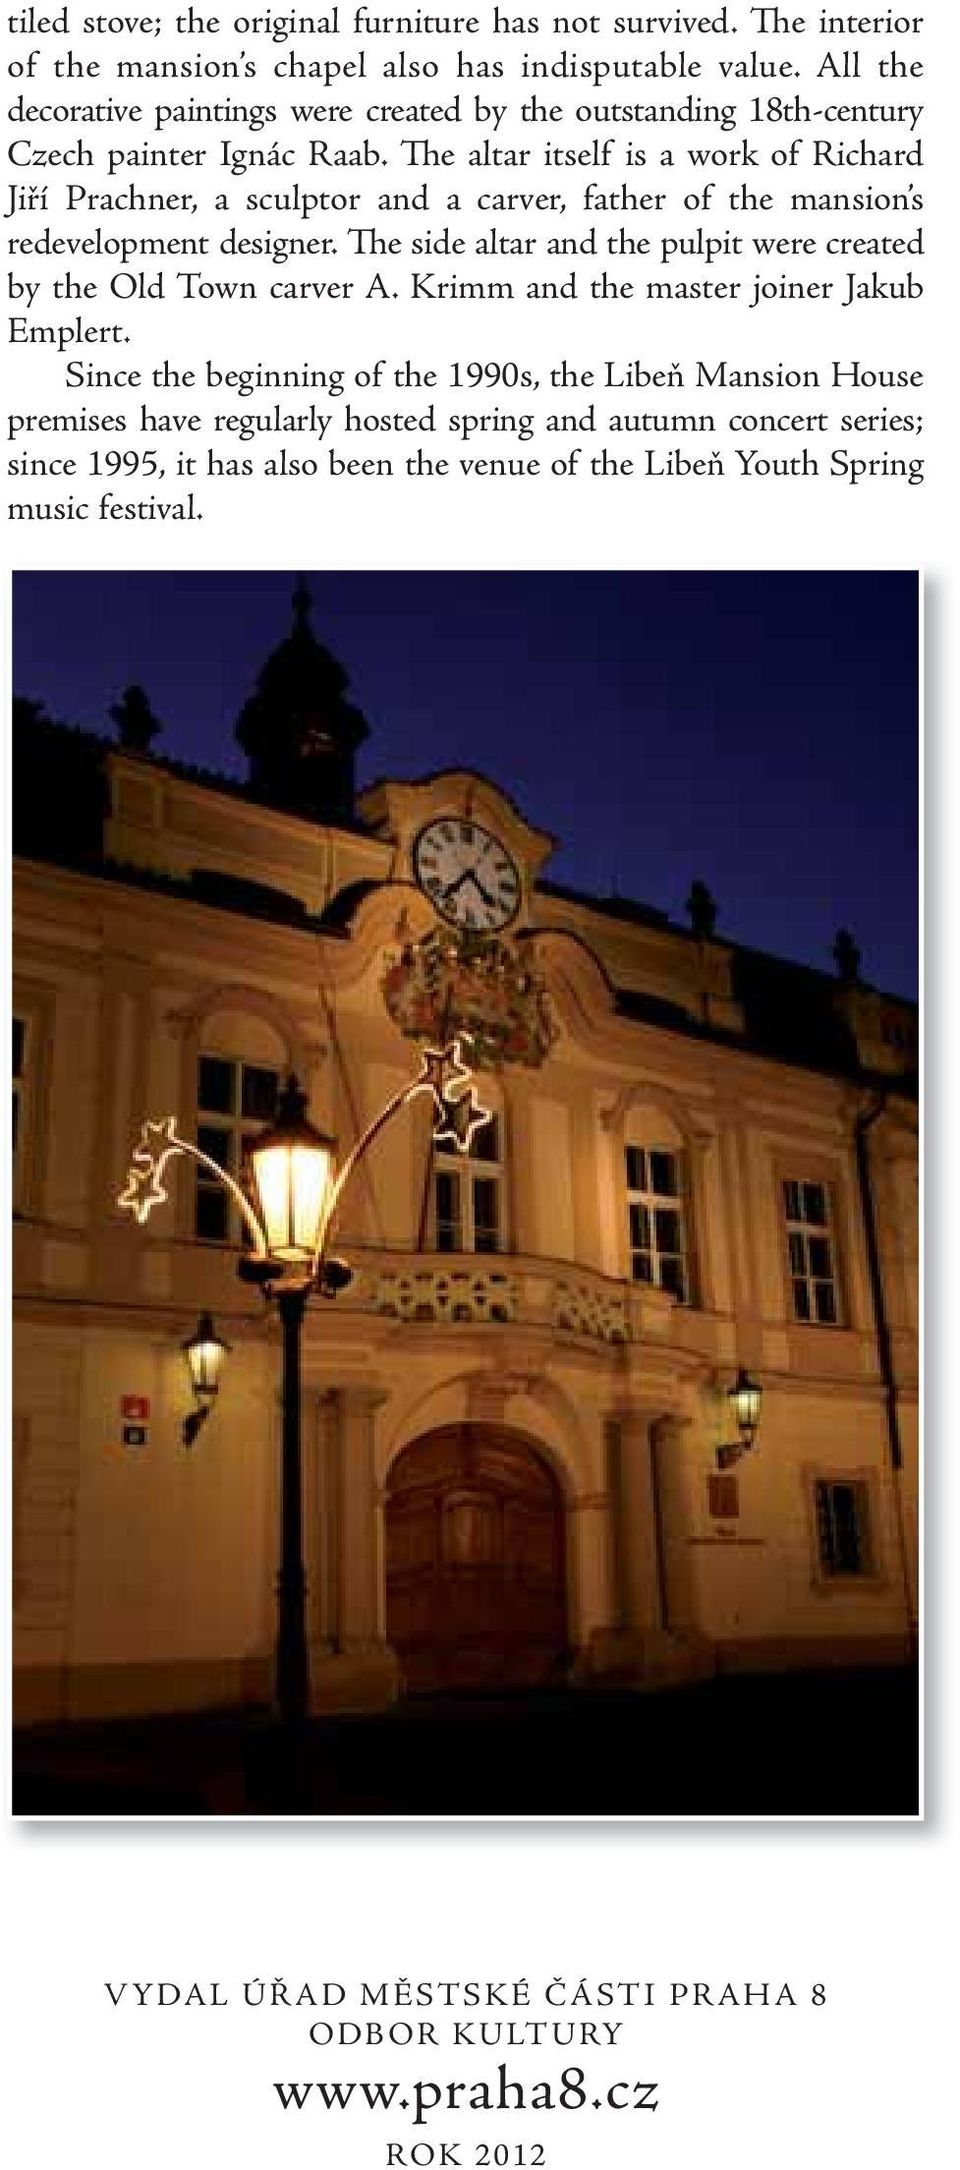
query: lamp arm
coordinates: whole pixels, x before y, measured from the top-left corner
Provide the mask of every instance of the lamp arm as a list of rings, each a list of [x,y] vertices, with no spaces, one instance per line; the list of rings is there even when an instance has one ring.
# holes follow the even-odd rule
[[[236,1181],[220,1164],[177,1132],[175,1115],[156,1123],[147,1121],[142,1127],[140,1144],[134,1149],[125,1189],[118,1195],[117,1204],[122,1208],[131,1211],[141,1225],[145,1224],[154,1206],[166,1201],[168,1194],[162,1180],[168,1161],[182,1155],[192,1158],[211,1172],[231,1194],[251,1235],[256,1255],[266,1257],[266,1245],[263,1231],[249,1201]],[[165,1140],[160,1150],[154,1150],[149,1141],[151,1133],[160,1135]]]
[[[266,1256],[266,1244],[264,1234],[254,1210],[239,1184],[212,1158],[190,1143],[178,1139],[173,1151],[179,1150],[212,1171],[232,1195],[251,1234],[257,1255]]]
[[[314,1252],[313,1279],[317,1278],[335,1216],[345,1189],[358,1164],[378,1135],[399,1112],[420,1093],[427,1092],[435,1099],[434,1087],[424,1079],[418,1077],[393,1095],[367,1126],[346,1157],[331,1188],[328,1201],[321,1221]]]

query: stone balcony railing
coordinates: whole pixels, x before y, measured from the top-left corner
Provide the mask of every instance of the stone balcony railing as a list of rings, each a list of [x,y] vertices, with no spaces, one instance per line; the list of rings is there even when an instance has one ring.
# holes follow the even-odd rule
[[[678,1305],[673,1297],[645,1284],[634,1284],[568,1261],[509,1254],[439,1254],[365,1246],[344,1240],[343,1251],[354,1271],[354,1282],[338,1299],[335,1313],[444,1328],[516,1326],[608,1350],[645,1340],[696,1349],[709,1340],[715,1326],[710,1314]],[[85,1231],[20,1222],[15,1232],[15,1287],[20,1298],[83,1298],[89,1302],[137,1301],[163,1309],[174,1303],[188,1311],[209,1309],[226,1320],[241,1310],[259,1314],[262,1307],[255,1290],[241,1291],[236,1276],[237,1248],[157,1235],[132,1243],[130,1229],[110,1231],[116,1255],[95,1256]],[[317,1326],[324,1321],[328,1306],[316,1306],[311,1313]]]
[[[344,1301],[349,1308],[408,1323],[451,1324],[522,1324],[615,1347],[653,1334],[669,1336],[675,1301],[657,1289],[626,1283],[566,1262],[500,1255],[378,1253],[351,1254],[356,1278]]]

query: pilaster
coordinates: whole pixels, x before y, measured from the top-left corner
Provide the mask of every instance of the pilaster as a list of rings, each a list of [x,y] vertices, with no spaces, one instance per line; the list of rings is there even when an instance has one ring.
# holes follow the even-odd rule
[[[671,1625],[660,1477],[661,1456],[672,1448],[676,1422],[658,1410],[623,1403],[611,1412],[606,1425],[612,1532],[615,1610],[610,1626],[594,1634],[580,1671],[588,1677],[602,1677],[644,1689],[658,1688],[709,1674],[713,1669],[713,1654],[704,1639],[689,1629],[676,1629]]]
[[[318,1492],[318,1504],[325,1506],[331,1526],[326,1545],[321,1536],[321,1551],[327,1562],[327,1587],[311,1669],[311,1703],[314,1710],[379,1708],[395,1700],[400,1689],[397,1662],[380,1633],[380,1559],[379,1504],[375,1470],[376,1416],[387,1395],[378,1386],[352,1385],[334,1388],[325,1401],[324,1480]]]

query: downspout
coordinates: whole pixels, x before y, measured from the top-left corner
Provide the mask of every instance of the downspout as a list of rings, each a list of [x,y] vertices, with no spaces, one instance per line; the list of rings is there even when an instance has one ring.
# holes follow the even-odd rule
[[[857,1173],[865,1238],[877,1350],[883,1388],[889,1453],[910,1652],[915,1653],[917,1645],[917,1624],[910,1582],[909,1557],[903,1514],[902,1483],[903,1456],[892,1342],[886,1311],[874,1195],[870,1169],[869,1133],[887,1105],[888,1094],[885,1088],[878,1093],[871,1107],[858,1113],[854,1127]]]
[[[665,1632],[670,1632],[669,1604],[660,1473],[660,1442],[657,1435],[658,1426],[654,1423],[650,1428],[649,1448],[650,1456],[654,1546],[659,1622],[659,1628]]]

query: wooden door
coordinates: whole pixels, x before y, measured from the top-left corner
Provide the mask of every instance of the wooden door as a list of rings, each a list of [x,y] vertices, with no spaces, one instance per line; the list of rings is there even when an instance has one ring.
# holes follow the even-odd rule
[[[387,1635],[399,1658],[408,1689],[419,1691],[540,1684],[561,1676],[566,1637],[563,1499],[551,1471],[536,1450],[519,1437],[484,1426],[466,1425],[430,1433],[405,1450],[391,1469],[386,1502],[386,1573]]]

